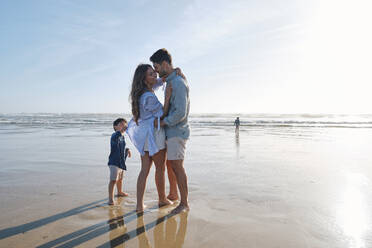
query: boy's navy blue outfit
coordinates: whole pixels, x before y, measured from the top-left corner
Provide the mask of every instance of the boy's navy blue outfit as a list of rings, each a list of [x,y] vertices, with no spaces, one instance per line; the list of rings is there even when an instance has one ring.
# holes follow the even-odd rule
[[[126,166],[125,162],[128,154],[128,148],[126,148],[125,138],[124,137],[120,131],[117,131],[112,134],[110,143],[111,145],[111,149],[109,157],[108,165],[112,166],[116,166],[124,170],[126,170]]]

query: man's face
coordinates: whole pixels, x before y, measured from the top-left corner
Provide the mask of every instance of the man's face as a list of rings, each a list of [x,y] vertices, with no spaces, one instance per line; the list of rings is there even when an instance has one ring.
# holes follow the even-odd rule
[[[154,66],[155,70],[159,75],[159,77],[162,77],[166,75],[166,73],[164,69],[164,60],[161,64],[157,63],[153,63],[153,68]]]

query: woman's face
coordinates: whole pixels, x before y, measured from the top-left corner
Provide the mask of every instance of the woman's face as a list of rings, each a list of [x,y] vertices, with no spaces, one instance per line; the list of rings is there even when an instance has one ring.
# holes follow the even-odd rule
[[[146,70],[146,75],[145,79],[146,83],[147,86],[152,89],[155,84],[156,84],[157,80],[157,75],[153,68],[149,67],[147,71]]]

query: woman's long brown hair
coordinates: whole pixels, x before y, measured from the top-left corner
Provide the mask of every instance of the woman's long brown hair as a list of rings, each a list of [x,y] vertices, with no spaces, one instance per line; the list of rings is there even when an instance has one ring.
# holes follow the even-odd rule
[[[139,100],[141,96],[144,92],[148,90],[148,88],[145,82],[146,77],[146,73],[149,68],[153,68],[148,64],[139,64],[136,69],[133,77],[132,86],[131,90],[130,97],[132,108],[132,112],[134,121],[138,124],[139,114]]]

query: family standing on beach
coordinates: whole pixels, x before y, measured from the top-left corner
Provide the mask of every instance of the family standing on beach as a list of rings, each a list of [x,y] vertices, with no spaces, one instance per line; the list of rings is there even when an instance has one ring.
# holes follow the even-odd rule
[[[108,163],[110,170],[109,197],[109,204],[114,205],[113,193],[115,184],[117,186],[118,196],[128,196],[122,189],[123,172],[126,168],[125,162],[126,158],[131,156],[130,150],[126,148],[123,133],[126,132],[141,156],[141,169],[137,181],[137,203],[136,210],[140,212],[144,211],[144,194],[148,175],[153,161],[156,168],[155,179],[159,200],[159,207],[172,204],[172,201],[178,200],[177,185],[180,192],[180,204],[171,212],[176,213],[189,209],[187,176],[184,167],[184,163],[186,144],[190,134],[188,119],[190,105],[189,94],[189,88],[185,78],[179,69],[174,69],[171,56],[166,49],[160,49],[150,57],[153,67],[148,64],[141,64],[135,69],[130,96],[133,118],[128,124],[125,119],[119,118],[113,124],[115,132],[111,137],[111,150]],[[164,106],[159,101],[154,91],[164,84],[166,82]],[[166,197],[165,188],[165,167],[167,167],[168,176],[170,187],[170,193]]]

